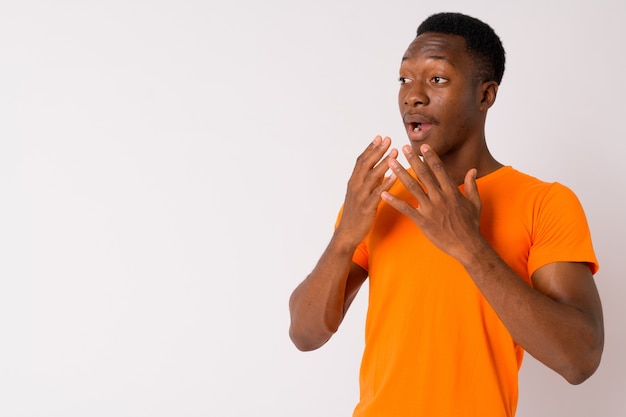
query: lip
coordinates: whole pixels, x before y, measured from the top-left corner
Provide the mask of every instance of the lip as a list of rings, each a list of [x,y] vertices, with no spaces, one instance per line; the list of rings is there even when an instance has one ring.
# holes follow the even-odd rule
[[[425,140],[432,129],[439,122],[432,116],[419,113],[406,113],[403,118],[408,137],[412,141],[421,141]]]

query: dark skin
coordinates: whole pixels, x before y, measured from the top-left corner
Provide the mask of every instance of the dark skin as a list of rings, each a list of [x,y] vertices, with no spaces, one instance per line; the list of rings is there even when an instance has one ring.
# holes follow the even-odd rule
[[[498,86],[494,81],[478,81],[473,58],[465,51],[465,40],[457,36],[425,32],[412,42],[403,58],[400,71],[399,107],[410,141],[402,150],[416,176],[417,180],[397,161],[398,152],[390,147],[390,139],[377,137],[359,157],[349,182],[341,220],[327,248],[311,273],[294,291],[290,299],[291,324],[290,337],[300,350],[312,350],[321,346],[336,332],[346,312],[367,276],[367,272],[351,261],[354,251],[370,230],[381,199],[412,220],[437,247],[458,260],[498,315],[516,342],[529,353],[573,384],[581,383],[594,373],[600,362],[604,340],[602,307],[591,271],[585,263],[561,262],[544,265],[531,276],[533,287],[526,284],[497,254],[479,231],[481,203],[475,180],[503,166],[490,155],[483,132],[487,111],[495,102]],[[418,200],[417,208],[387,192],[398,179]],[[459,184],[464,184],[465,196],[459,190]],[[386,178],[385,174],[390,168],[392,175]]]

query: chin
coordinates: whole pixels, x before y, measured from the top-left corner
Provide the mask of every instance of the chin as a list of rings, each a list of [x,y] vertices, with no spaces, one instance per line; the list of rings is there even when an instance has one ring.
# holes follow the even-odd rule
[[[433,145],[430,141],[426,140],[415,141],[411,140],[410,143],[411,147],[416,154],[421,157],[422,155],[422,151],[421,153],[420,147],[425,144],[429,145],[433,150],[435,153],[439,155],[439,148],[435,145]]]

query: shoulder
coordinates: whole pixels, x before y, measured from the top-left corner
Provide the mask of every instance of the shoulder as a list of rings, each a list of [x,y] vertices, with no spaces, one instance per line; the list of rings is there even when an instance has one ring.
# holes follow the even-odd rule
[[[505,166],[477,180],[477,184],[481,198],[487,203],[491,202],[498,205],[512,206],[527,209],[534,206],[543,199],[546,194],[548,194],[554,183],[547,182],[530,175],[517,170],[510,166]]]
[[[505,166],[499,170],[485,177],[484,176],[484,189],[495,189],[502,194],[520,197],[528,201],[529,199],[538,203],[549,203],[555,199],[564,199],[568,201],[578,201],[575,193],[567,186],[558,182],[549,182],[523,172],[517,170],[510,166]],[[483,184],[479,181],[479,187]]]

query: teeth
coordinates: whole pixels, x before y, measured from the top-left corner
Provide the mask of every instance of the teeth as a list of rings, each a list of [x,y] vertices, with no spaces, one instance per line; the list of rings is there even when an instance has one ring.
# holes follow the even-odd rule
[[[420,131],[421,125],[421,123],[417,123],[415,129],[414,127],[414,132],[416,132]]]

